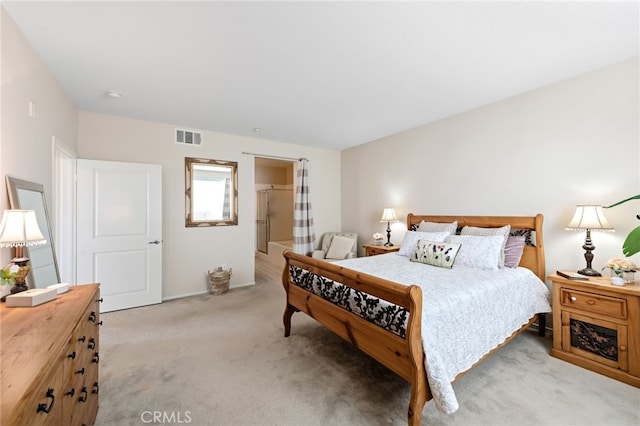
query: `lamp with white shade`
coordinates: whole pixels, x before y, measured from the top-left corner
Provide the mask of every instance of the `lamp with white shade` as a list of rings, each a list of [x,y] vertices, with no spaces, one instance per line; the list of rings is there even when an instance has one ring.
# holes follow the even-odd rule
[[[601,276],[600,273],[592,268],[593,252],[595,249],[591,239],[591,231],[615,231],[604,215],[602,206],[594,205],[577,205],[574,215],[569,224],[567,225],[566,230],[586,230],[586,237],[584,245],[582,247],[585,251],[586,267],[578,271],[579,274],[587,276]]]
[[[390,241],[390,236],[391,232],[390,225],[391,222],[398,222],[394,208],[385,208],[381,217],[380,222],[387,222],[387,241],[384,245],[389,247],[394,245]]]
[[[5,210],[0,225],[0,247],[16,247],[15,257],[11,261],[19,267],[15,280],[15,284],[11,290],[12,294],[27,290],[26,277],[29,271],[29,267],[27,264],[30,258],[24,257],[24,247],[40,245],[46,244],[47,241],[42,234],[38,225],[36,215],[34,210]]]

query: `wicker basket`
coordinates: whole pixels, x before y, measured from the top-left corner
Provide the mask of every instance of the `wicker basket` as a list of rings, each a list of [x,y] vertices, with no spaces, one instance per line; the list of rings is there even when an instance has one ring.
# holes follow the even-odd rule
[[[218,267],[213,271],[208,271],[208,275],[209,289],[210,293],[214,295],[219,295],[223,294],[227,292],[229,288],[229,283],[232,272],[231,268],[225,271],[222,267]]]

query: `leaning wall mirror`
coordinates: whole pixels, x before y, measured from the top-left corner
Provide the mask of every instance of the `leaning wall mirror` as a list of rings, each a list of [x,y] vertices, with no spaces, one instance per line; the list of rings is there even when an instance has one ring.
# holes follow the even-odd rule
[[[185,157],[185,191],[186,213],[186,227],[192,227],[230,225],[238,225],[237,202],[237,162]]]
[[[24,255],[29,258],[30,270],[27,280],[31,288],[44,288],[50,285],[59,283],[60,279],[49,218],[43,185],[7,176],[6,180],[9,197],[9,205],[13,209],[35,210],[38,225],[43,235],[47,240],[46,244],[24,248]]]

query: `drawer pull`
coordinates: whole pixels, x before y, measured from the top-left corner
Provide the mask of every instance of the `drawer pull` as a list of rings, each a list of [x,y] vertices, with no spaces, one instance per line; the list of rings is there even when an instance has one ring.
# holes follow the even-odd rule
[[[571,302],[574,302],[578,299],[574,296],[571,296],[570,298]]]
[[[93,386],[92,394],[97,395],[99,392],[99,387],[98,382],[95,382]]]
[[[75,393],[75,388],[72,388],[71,390],[64,394],[67,396],[73,396]]]
[[[99,364],[99,354],[100,353],[96,352],[92,360],[92,362],[97,364],[98,362]]]
[[[37,413],[43,412],[48,414],[52,411],[54,404],[55,400],[54,391],[52,388],[48,388],[46,395],[47,398],[51,398],[51,400],[48,407],[46,403],[42,403],[38,404],[37,411]]]
[[[83,403],[87,401],[88,394],[87,389],[86,387],[83,387],[81,393],[84,395],[81,395],[78,399],[78,401]]]
[[[88,348],[88,349],[92,350],[95,349],[95,339],[93,338],[91,338],[87,346]]]
[[[103,321],[99,321],[97,324],[97,325],[102,326],[103,325]]]
[[[81,336],[83,337],[78,338],[78,342],[82,342],[81,343],[85,342],[86,338],[86,336]]]
[[[83,366],[80,370],[76,371],[76,374],[84,375],[85,373],[85,369]]]
[[[587,304],[591,305],[595,305],[596,303],[596,301],[592,299],[589,299],[587,302]]]
[[[75,359],[76,357],[76,353],[74,350],[72,353],[67,356],[67,357],[71,359]]]
[[[97,299],[97,303],[98,302],[102,303],[103,302],[103,298],[102,297],[99,299]]]
[[[88,321],[93,322],[95,323],[97,318],[95,311],[92,311],[88,318]]]
[[[623,345],[620,345],[619,348],[620,351],[623,352],[627,350],[627,347]]]

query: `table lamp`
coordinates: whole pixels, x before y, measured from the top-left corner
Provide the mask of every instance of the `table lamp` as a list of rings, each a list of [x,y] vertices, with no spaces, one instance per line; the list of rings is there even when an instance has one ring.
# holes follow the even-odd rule
[[[15,278],[15,283],[11,290],[12,295],[29,289],[26,283],[26,277],[30,269],[28,265],[29,258],[24,257],[24,247],[29,246],[44,245],[47,241],[42,234],[38,225],[36,215],[34,210],[5,210],[0,225],[0,247],[15,247],[15,257],[11,261],[20,267]]]
[[[397,222],[395,211],[393,208],[385,208],[382,215],[380,222],[387,222],[387,227],[386,231],[387,235],[387,241],[384,245],[389,247],[394,245],[390,242],[390,236],[391,232],[390,225],[391,222]]]
[[[594,255],[592,253],[595,248],[591,239],[591,230],[602,231],[615,231],[606,218],[603,212],[602,206],[590,205],[577,205],[575,213],[569,224],[567,225],[566,230],[586,230],[586,237],[584,245],[582,247],[585,251],[584,255],[586,262],[586,267],[576,272],[586,276],[602,276],[599,272],[595,270],[591,267]]]

